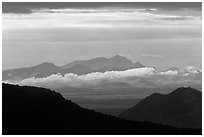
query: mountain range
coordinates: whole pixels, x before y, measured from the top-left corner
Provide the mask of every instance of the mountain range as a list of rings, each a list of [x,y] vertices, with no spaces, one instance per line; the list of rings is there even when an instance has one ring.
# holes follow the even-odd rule
[[[57,90],[64,95],[71,92],[70,96],[78,94],[78,98],[81,95],[91,98],[100,95],[100,97],[108,97],[112,96],[114,98],[118,96],[123,97],[127,97],[126,94],[137,96],[141,99],[147,96],[156,91],[162,93],[167,93],[175,89],[175,87],[186,86],[190,86],[199,90],[202,90],[202,70],[196,67],[188,67],[184,68],[172,67],[164,71],[160,71],[155,68],[150,67],[146,67],[139,62],[133,62],[125,57],[119,55],[109,58],[100,57],[87,60],[82,60],[74,61],[66,65],[61,66],[57,66],[52,63],[46,62],[35,66],[23,68],[4,70],[2,73],[2,80],[7,83],[14,83],[22,85],[29,85]]]
[[[129,119],[127,120],[144,121],[148,121],[165,125],[169,125],[180,128],[202,128],[202,93],[199,91],[195,89],[188,87],[181,87],[183,88],[179,88],[172,92],[168,94],[163,94],[155,93],[147,97],[131,108],[124,111],[119,115],[120,118]]]
[[[61,66],[57,66],[52,63],[46,62],[35,66],[23,68],[14,69],[4,70],[2,74],[2,79],[5,80],[11,80],[15,81],[21,80],[32,77],[39,78],[50,76],[50,75],[59,73],[62,75],[64,75],[68,73],[73,73],[78,75],[87,74],[92,72],[96,72],[115,71],[120,71],[127,70],[133,68],[141,68],[145,66],[140,63],[141,62],[136,62],[134,63],[130,60],[122,56],[118,55],[115,56],[110,58],[108,58],[100,57],[88,60],[82,60],[74,61],[68,64]]]
[[[51,90],[47,89],[28,86],[22,86],[7,84],[2,83],[2,130],[3,135],[11,135],[13,134],[18,135],[29,135],[37,135],[44,134],[49,135],[58,134],[63,135],[67,134],[82,135],[108,135],[143,134],[150,134],[154,135],[163,134],[187,134],[201,134],[201,129],[181,129],[169,126],[161,125],[148,122],[143,122],[131,121],[122,119],[112,116],[96,112],[92,110],[85,109],[81,107],[69,100],[64,99],[61,94]]]

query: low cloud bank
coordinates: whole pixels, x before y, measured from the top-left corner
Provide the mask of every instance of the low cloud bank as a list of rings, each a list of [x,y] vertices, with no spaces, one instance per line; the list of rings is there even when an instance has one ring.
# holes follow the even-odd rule
[[[69,86],[74,87],[79,87],[85,85],[96,85],[102,81],[106,80],[110,82],[117,82],[124,81],[126,78],[131,77],[146,77],[154,74],[156,70],[154,68],[150,68],[144,67],[146,68],[129,69],[131,70],[121,71],[108,71],[103,73],[101,72],[95,72],[83,75],[79,75],[71,73],[69,73],[63,76],[60,74],[54,74],[48,77],[42,78],[36,78],[32,77],[32,78],[25,79],[18,84],[26,85],[41,86],[46,87],[57,88]]]
[[[196,81],[197,83],[202,82],[201,77],[198,77],[202,74],[201,70],[196,69],[191,67],[189,70],[189,68],[184,71],[174,71],[170,70],[162,72],[157,71],[156,69],[152,68],[144,67],[146,68],[141,68],[131,69],[123,71],[108,71],[103,73],[101,72],[96,72],[83,75],[78,75],[71,73],[69,73],[63,76],[60,74],[54,74],[48,77],[42,78],[34,78],[34,77],[22,80],[17,84],[24,85],[28,85],[44,87],[55,89],[57,88],[70,87],[96,86],[97,85],[104,81],[108,82],[109,83],[122,82],[132,85],[130,84],[135,83],[131,86],[143,85],[144,87],[149,85],[151,82],[153,86],[154,85],[158,85],[156,86],[167,84],[171,84],[175,82],[179,83],[188,82],[188,83],[192,82],[192,83]],[[142,84],[140,83],[143,82]]]

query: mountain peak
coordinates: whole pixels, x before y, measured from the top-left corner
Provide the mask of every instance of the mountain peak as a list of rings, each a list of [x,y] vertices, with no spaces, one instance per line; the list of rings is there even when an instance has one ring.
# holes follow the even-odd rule
[[[201,128],[202,126],[202,96],[201,92],[195,89],[188,87],[181,87],[172,92],[168,94],[163,94],[155,93],[145,98],[133,107],[124,111],[120,114],[120,117],[125,119],[139,121],[148,121],[157,123],[161,123],[165,125],[168,125],[180,128]]]
[[[201,92],[193,88],[189,87],[181,87],[177,89],[170,93],[172,95],[192,95],[201,93]]]
[[[121,63],[123,61],[127,61],[133,63],[131,60],[123,56],[117,55],[116,55],[111,58],[109,59],[112,60],[118,60],[119,61],[120,59]]]
[[[122,57],[118,54],[113,57]]]
[[[138,61],[134,63],[136,67],[143,67],[145,66]]]
[[[38,65],[39,66],[55,66],[53,63],[49,62],[45,62]]]
[[[111,58],[126,58],[126,57],[118,55],[116,55]]]

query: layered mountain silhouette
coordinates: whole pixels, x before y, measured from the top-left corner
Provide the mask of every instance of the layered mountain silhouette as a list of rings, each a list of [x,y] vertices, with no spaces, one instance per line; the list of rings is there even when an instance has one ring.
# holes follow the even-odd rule
[[[201,92],[195,89],[188,87],[181,87],[183,88],[179,88],[172,92],[168,94],[161,94],[155,93],[147,97],[141,101],[133,107],[122,112],[119,116],[121,118],[138,121],[148,121],[156,123],[164,124],[165,125],[169,125],[180,128],[202,128],[202,96]]]
[[[130,60],[124,57],[117,55],[113,57],[106,61],[103,65],[103,66],[98,69],[99,72],[112,71],[121,71],[134,68],[138,68],[145,67],[140,63],[138,62],[134,63]]]
[[[201,134],[201,130],[197,129],[180,129],[168,126],[160,125],[147,122],[137,122],[120,119],[116,117],[107,115],[90,110],[82,108],[76,104],[70,101],[63,98],[62,95],[54,91],[48,89],[33,87],[25,86],[21,86],[6,84],[2,84],[2,124],[3,134],[118,134],[116,135],[123,134]]]
[[[30,77],[46,77],[50,75],[55,74],[61,71],[61,69],[53,64],[54,63],[45,62],[47,63],[43,63],[35,66],[23,68],[16,69],[6,70],[2,72],[2,79],[5,80],[9,79],[16,80],[20,80]]]
[[[68,68],[63,69],[62,68],[60,73],[64,75],[65,74],[69,73],[73,73],[78,75],[87,74],[93,72],[94,72],[94,70],[86,66],[79,64],[77,64],[73,66]]]
[[[133,62],[125,57],[118,55],[115,56],[111,58],[108,58],[100,57],[88,60],[83,60],[75,61],[66,65],[62,66],[62,68],[69,68],[78,64],[80,64],[88,67],[96,71],[101,72],[109,71],[114,70],[114,71],[125,70],[132,68],[138,68],[145,67],[139,62],[133,63]]]
[[[66,65],[62,66],[57,66],[52,63],[46,62],[35,66],[23,68],[4,70],[2,74],[2,79],[5,80],[17,80],[15,81],[21,80],[32,77],[38,78],[50,76],[50,75],[59,73],[63,75],[64,75],[68,73],[73,73],[79,75],[85,74],[93,72],[118,71],[126,70],[128,69],[145,67],[139,62],[133,63],[132,61],[124,57],[117,55],[115,57],[109,58],[100,57],[88,60],[86,60],[74,61]]]
[[[87,60],[80,60],[74,61],[70,63],[63,66],[61,67],[64,68],[69,68],[74,66],[78,64],[80,64],[84,66],[89,67],[94,70],[97,70],[101,68],[102,67],[104,66],[102,65],[110,59],[103,57],[97,57],[99,58],[95,58]]]

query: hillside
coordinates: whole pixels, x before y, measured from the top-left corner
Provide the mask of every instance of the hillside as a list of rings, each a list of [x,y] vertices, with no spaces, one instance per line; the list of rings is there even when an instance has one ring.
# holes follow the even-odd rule
[[[126,110],[120,114],[120,117],[125,119],[139,121],[148,121],[156,123],[164,124],[165,125],[169,125],[180,128],[202,128],[202,93],[199,91],[195,89],[188,87],[189,88],[181,87],[183,88],[179,88],[172,92],[166,95],[162,94],[155,93],[147,97],[141,101],[133,107],[127,110]]]
[[[116,117],[111,116],[95,112],[94,111],[85,109],[70,101],[63,98],[61,94],[47,89],[34,87],[25,86],[21,86],[6,84],[2,84],[2,99],[3,97],[2,105],[2,122],[3,134],[68,134],[96,134],[101,135],[114,134],[118,135],[123,134],[201,134],[201,130],[197,130],[193,129],[189,130],[179,129],[167,126],[160,125],[147,122],[136,122],[125,120],[120,119]]]

